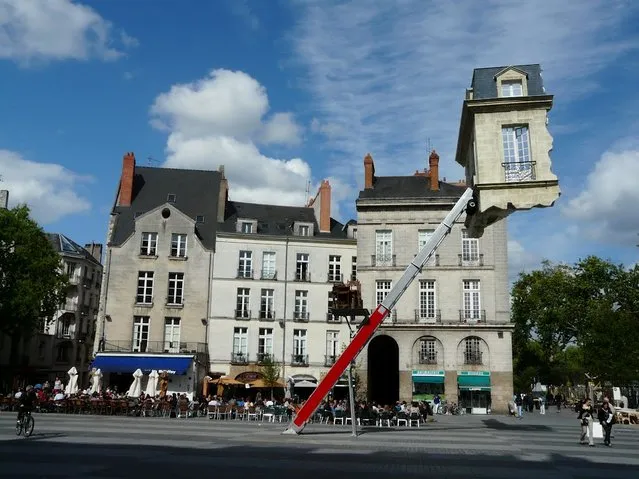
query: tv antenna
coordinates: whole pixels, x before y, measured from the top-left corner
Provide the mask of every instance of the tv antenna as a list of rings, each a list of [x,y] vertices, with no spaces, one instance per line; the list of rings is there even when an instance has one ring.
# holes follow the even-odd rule
[[[147,158],[147,165],[151,166],[158,165],[159,163],[159,161],[154,159],[154,158],[150,156],[148,157]]]
[[[311,181],[309,180],[307,180],[306,185],[306,191],[305,189],[306,197],[305,199],[307,206],[310,202],[310,195]]]

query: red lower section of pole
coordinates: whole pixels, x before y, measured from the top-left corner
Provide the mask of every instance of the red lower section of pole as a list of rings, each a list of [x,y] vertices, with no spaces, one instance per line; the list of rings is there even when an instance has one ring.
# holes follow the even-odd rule
[[[369,318],[368,322],[361,327],[345,350],[339,357],[323,379],[297,413],[293,421],[293,424],[297,429],[301,429],[318,407],[323,400],[334,386],[349,365],[361,351],[381,324],[389,312],[380,304]]]

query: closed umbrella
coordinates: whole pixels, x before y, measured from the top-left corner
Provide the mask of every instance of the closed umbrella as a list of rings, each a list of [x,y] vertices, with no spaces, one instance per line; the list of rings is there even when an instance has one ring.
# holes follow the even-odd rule
[[[134,379],[127,393],[127,396],[132,397],[139,397],[142,391],[141,380],[143,374],[141,370],[137,369],[133,374]]]
[[[147,396],[155,397],[157,394],[159,375],[157,370],[152,370],[149,375],[147,385],[145,392]]]
[[[100,394],[102,386],[102,379],[103,375],[100,369],[96,369],[94,368],[91,373],[91,386],[89,394],[92,395],[95,393]]]
[[[67,373],[69,376],[69,381],[66,387],[65,391],[67,395],[72,395],[77,394],[79,389],[78,386],[78,373],[76,368],[72,367]]]

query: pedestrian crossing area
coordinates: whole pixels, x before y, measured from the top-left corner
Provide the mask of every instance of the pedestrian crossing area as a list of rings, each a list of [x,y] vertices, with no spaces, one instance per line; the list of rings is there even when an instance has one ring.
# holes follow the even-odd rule
[[[212,420],[205,418],[180,419],[43,414],[34,415],[36,424],[31,438],[15,437],[15,414],[0,413],[0,461],[3,478],[16,477],[144,477],[154,474],[190,474],[241,474],[247,472],[308,479],[316,477],[342,478],[415,477],[427,474],[442,477],[538,478],[540,474],[552,474],[564,478],[632,478],[639,469],[639,458],[636,453],[639,442],[639,428],[630,426],[614,426],[613,448],[605,447],[598,439],[594,448],[579,444],[579,425],[574,418],[561,415],[520,420],[498,416],[441,416],[419,428],[361,428],[358,437],[352,437],[351,426],[309,424],[299,436],[281,435],[286,424],[254,421]]]

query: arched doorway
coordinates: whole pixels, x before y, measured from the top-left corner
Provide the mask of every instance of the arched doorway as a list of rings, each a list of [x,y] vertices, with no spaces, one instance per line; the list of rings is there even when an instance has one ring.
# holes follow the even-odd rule
[[[397,342],[391,337],[387,335],[380,335],[372,339],[368,347],[368,400],[385,405],[390,405],[399,400],[399,348]]]

